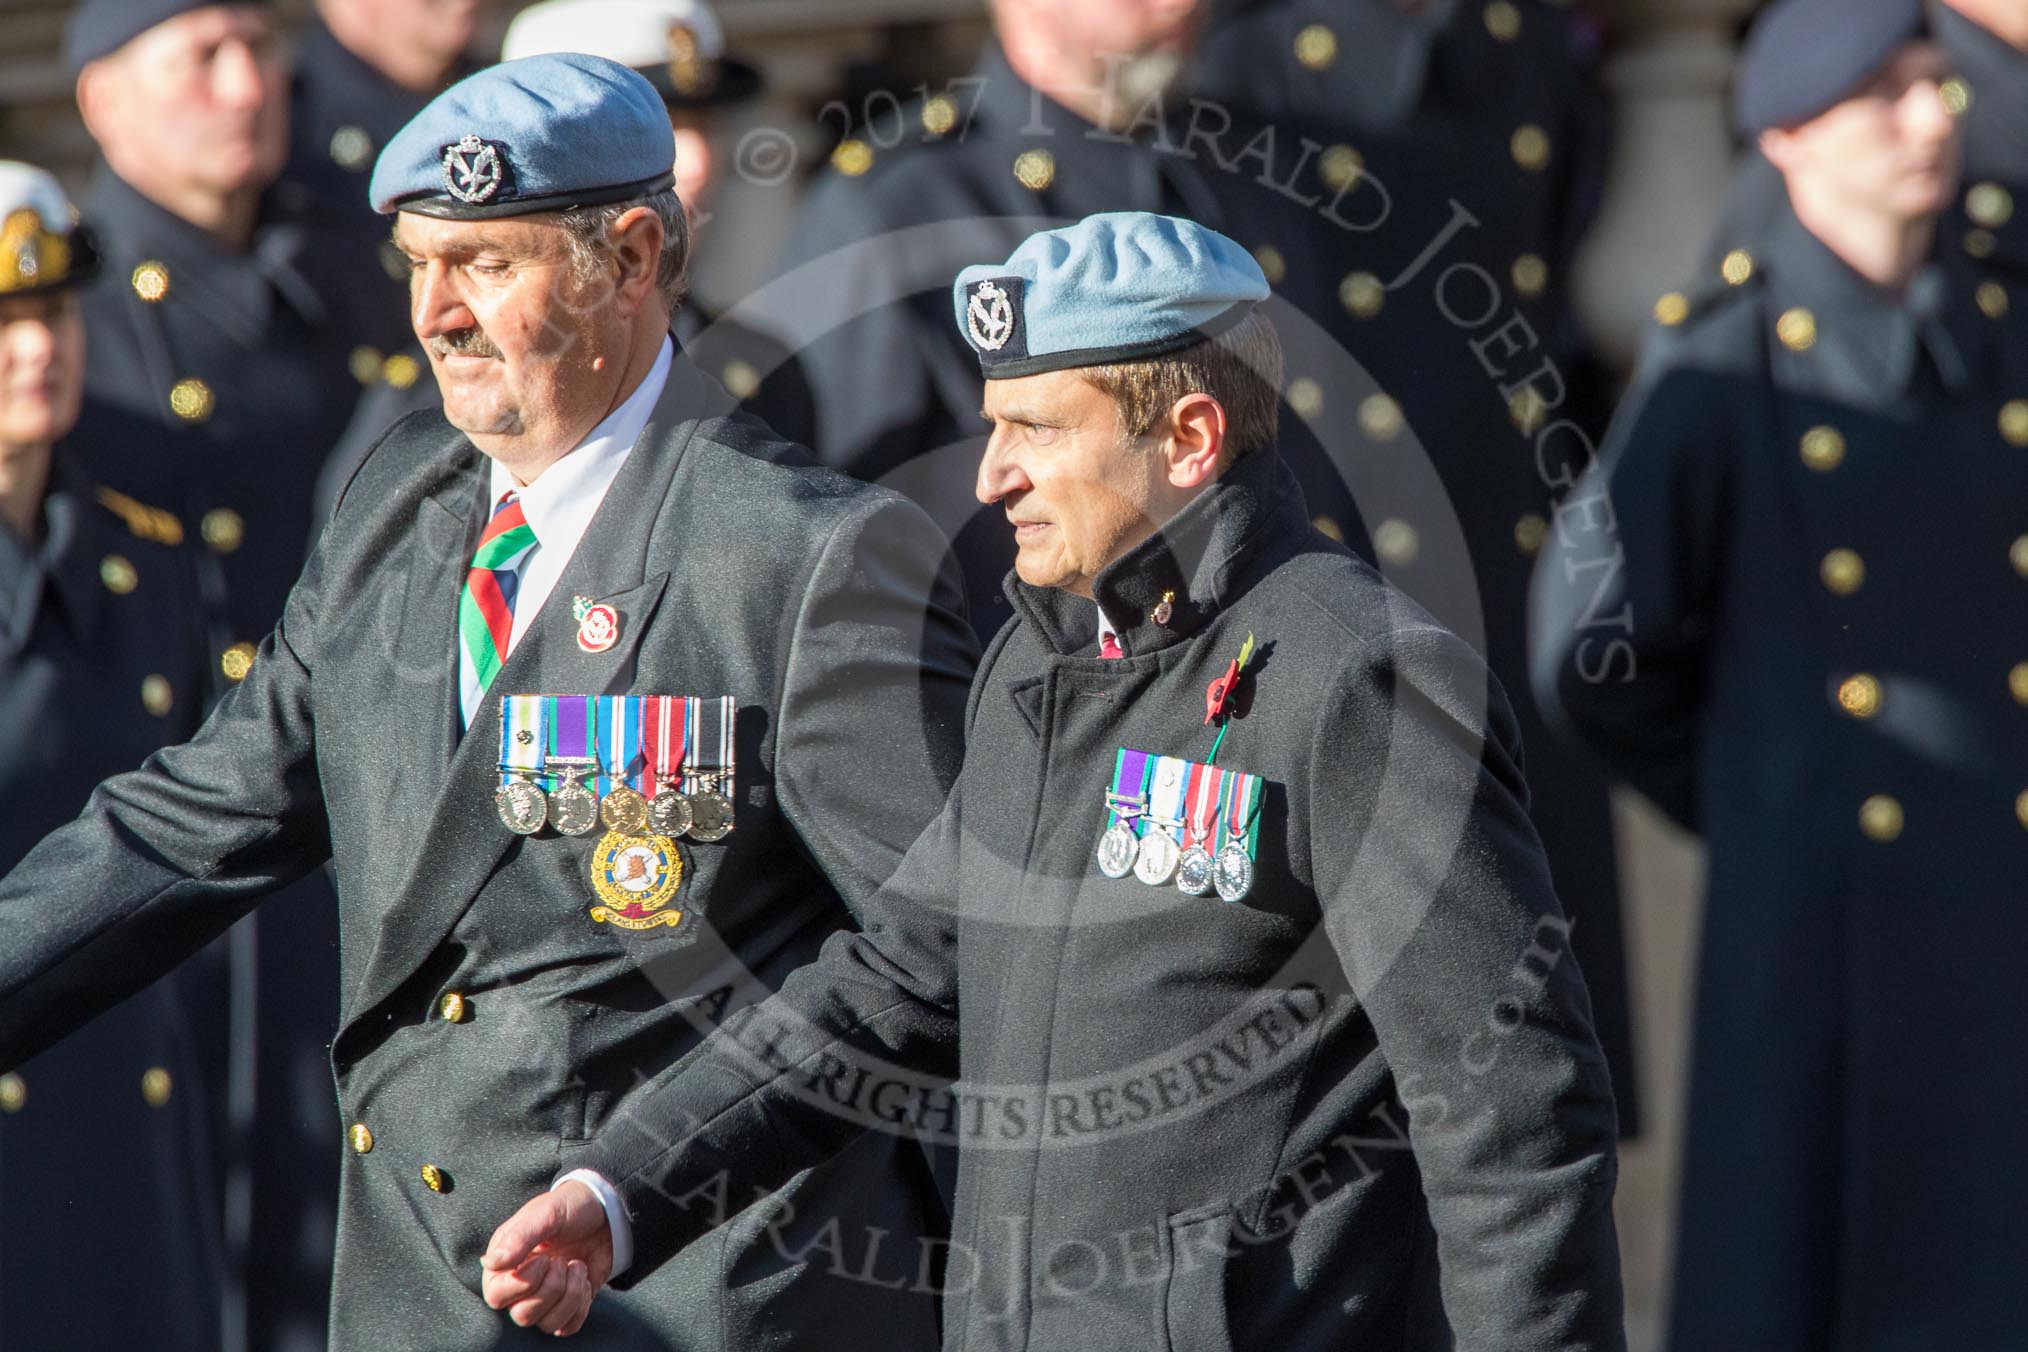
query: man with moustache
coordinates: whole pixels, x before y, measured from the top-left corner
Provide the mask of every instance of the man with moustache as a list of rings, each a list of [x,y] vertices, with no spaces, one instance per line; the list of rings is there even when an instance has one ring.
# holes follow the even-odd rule
[[[696,1022],[807,961],[885,876],[948,795],[974,653],[939,537],[905,500],[818,469],[753,419],[721,409],[718,388],[676,352],[668,331],[688,252],[666,113],[652,86],[624,66],[573,54],[491,67],[444,92],[381,152],[371,190],[411,268],[413,320],[444,392],[443,412],[406,419],[362,464],[247,675],[193,739],[114,779],[0,883],[0,1066],[16,1063],[171,968],[277,889],[331,859],[343,914],[343,1006],[330,1056],[345,1139],[330,1331],[336,1349],[466,1352],[534,1345],[556,1326],[495,1315],[478,1296],[480,1252],[498,1216],[556,1176],[629,1095],[697,1041]],[[584,1331],[595,1348],[729,1350],[779,1335],[862,1349],[924,1347],[935,1337],[930,1293],[854,1279],[875,1257],[912,1275],[931,1186],[919,1154],[883,1138],[788,1183],[763,1208],[597,1314]],[[850,1273],[808,1250],[828,1224],[856,1237]],[[550,1281],[584,1283],[559,1263]]]
[[[606,1127],[569,1180],[504,1221],[485,1257],[488,1301],[573,1321],[608,1272],[638,1283],[722,1220],[722,1198],[765,1186],[871,1133],[954,1138],[960,1167],[944,1334],[946,1348],[1223,1348],[1406,1352],[1624,1347],[1613,1223],[1614,1108],[1582,981],[1527,812],[1511,709],[1479,657],[1310,523],[1306,502],[1274,446],[1279,351],[1260,268],[1234,241],[1175,218],[1116,212],[1030,238],[1006,261],[960,272],[950,300],[986,383],[983,414],[993,427],[975,489],[1014,529],[1013,619],[994,640],[971,692],[966,764],[949,803],[868,911],[869,919]],[[593,1280],[565,1292],[539,1273],[586,1263]],[[834,1087],[867,1079],[908,1091],[847,1100]]]
[[[189,735],[200,720],[206,674],[189,542],[175,516],[88,480],[70,443],[84,386],[85,334],[76,293],[97,269],[96,249],[53,177],[30,165],[0,161],[0,869],[12,868],[42,836],[78,811],[99,781],[134,766],[159,746]],[[154,1347],[169,1352],[215,1352],[220,1346],[223,1192],[210,1147],[210,1118],[224,1106],[202,1074],[200,974],[186,970],[112,1008],[73,1040],[0,1077],[0,1341],[13,1348]],[[120,1300],[54,1295],[52,1274],[90,1271],[103,1264],[111,1232],[148,1258],[127,1275]],[[56,904],[90,906],[88,887]]]
[[[973,620],[983,638],[1010,617],[999,586],[1012,557],[1004,528],[971,499],[971,468],[976,454],[978,379],[974,356],[946,322],[947,277],[982,252],[1006,252],[1038,228],[1108,211],[1149,211],[1220,226],[1221,208],[1202,175],[1214,170],[1163,127],[1175,111],[1171,89],[1202,23],[1199,0],[992,0],[993,31],[972,73],[905,110],[906,137],[891,150],[861,136],[842,142],[800,212],[763,304],[779,332],[794,335],[818,413],[813,447],[825,463],[908,492],[952,535],[965,570]],[[1284,448],[1315,510],[1351,521],[1356,515],[1335,472],[1313,445],[1306,442]]]
[[[2012,956],[2028,937],[2018,900],[2028,871],[2028,664],[2007,624],[2028,574],[2028,355],[2017,325],[1994,323],[1984,298],[2020,294],[1936,241],[1954,192],[1958,144],[1946,53],[1928,36],[1920,4],[1782,0],[1749,35],[1737,87],[1736,118],[1785,181],[1782,207],[1744,274],[1675,298],[1594,470],[1571,492],[1534,582],[1537,692],[1555,722],[1707,843],[1709,876],[1697,984],[1669,1345],[1683,1349],[2001,1347],[2018,1339],[2028,1308],[2014,1274],[2028,1258],[2028,1186],[2012,1159],[2028,1100],[2028,1007]]]

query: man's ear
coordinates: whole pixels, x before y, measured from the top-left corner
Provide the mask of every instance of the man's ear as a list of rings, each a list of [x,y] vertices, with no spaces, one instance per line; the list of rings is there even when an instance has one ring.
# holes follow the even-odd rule
[[[1757,140],[1758,147],[1765,158],[1779,170],[1786,173],[1796,166],[1797,152],[1794,132],[1783,128],[1770,128],[1759,133]]]
[[[1184,396],[1173,405],[1169,415],[1168,460],[1167,479],[1174,487],[1196,488],[1216,478],[1221,469],[1226,435],[1226,413],[1217,400],[1208,394],[1196,392]]]
[[[617,266],[617,274],[614,278],[614,301],[629,318],[654,295],[665,236],[661,218],[651,209],[642,205],[627,211],[610,227],[609,236]]]
[[[105,58],[87,63],[79,72],[75,86],[76,101],[85,127],[94,140],[103,144],[106,139],[107,121],[110,111],[110,101],[114,96],[117,84]]]

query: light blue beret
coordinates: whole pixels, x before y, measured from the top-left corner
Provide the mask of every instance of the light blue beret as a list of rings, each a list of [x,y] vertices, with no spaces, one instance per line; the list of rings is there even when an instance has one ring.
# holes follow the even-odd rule
[[[646,78],[615,61],[583,54],[555,53],[502,63],[476,73],[438,95],[387,143],[375,166],[368,193],[377,213],[404,211],[452,219],[478,219],[560,210],[620,201],[669,188],[673,182],[674,142],[664,102]]]
[[[1190,221],[1141,212],[1094,214],[1071,226],[1032,235],[1001,265],[974,265],[961,271],[953,288],[957,324],[978,356],[984,378],[1014,378],[1054,370],[1147,359],[1182,349],[1235,325],[1269,295],[1268,282],[1250,253],[1229,238]]]

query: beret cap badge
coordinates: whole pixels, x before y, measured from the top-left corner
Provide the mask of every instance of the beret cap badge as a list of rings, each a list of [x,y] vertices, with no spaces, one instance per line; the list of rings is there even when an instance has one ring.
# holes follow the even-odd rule
[[[984,350],[997,351],[1007,344],[1013,333],[1014,321],[1012,306],[1005,289],[988,280],[977,284],[967,307],[967,325],[969,333],[975,344]]]
[[[503,181],[503,170],[498,148],[469,132],[457,142],[445,148],[442,159],[443,180],[446,191],[455,199],[468,205],[483,204],[498,191]]]

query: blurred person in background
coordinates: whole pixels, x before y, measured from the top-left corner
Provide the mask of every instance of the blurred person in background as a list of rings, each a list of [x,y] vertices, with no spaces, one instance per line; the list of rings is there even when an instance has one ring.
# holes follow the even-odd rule
[[[341,306],[360,289],[333,237],[312,224],[283,220],[271,189],[287,152],[288,76],[267,6],[168,0],[87,0],[72,13],[64,40],[80,110],[102,158],[83,207],[100,235],[106,266],[80,296],[91,343],[78,443],[91,474],[171,511],[188,525],[208,631],[207,663],[216,694],[247,677],[258,639],[272,629],[313,538],[312,494],[320,466],[359,398]],[[228,1160],[228,1280],[244,1279],[245,1320],[228,1319],[227,1345],[246,1337],[262,1348],[305,1346],[323,1330],[338,1149],[327,1058],[337,991],[337,913],[328,884],[314,875],[290,895],[290,923],[264,935],[250,923],[227,939],[234,973],[229,1035],[204,1044],[222,1060],[231,1111],[220,1127]]]
[[[415,369],[386,359],[409,343],[406,270],[366,197],[369,174],[381,147],[439,91],[478,68],[469,54],[493,7],[492,0],[319,0],[296,38],[289,108],[289,147],[276,193],[288,211],[333,228],[348,241],[343,273],[362,293],[351,309],[354,375],[363,385],[414,384]]]
[[[87,337],[76,294],[97,269],[95,250],[53,177],[26,164],[0,161],[0,874],[12,868],[42,836],[76,813],[100,780],[135,767],[153,750],[191,735],[202,714],[206,667],[188,539],[177,517],[89,479],[71,434],[82,402]],[[225,1102],[199,1045],[220,974],[189,967],[106,1012],[75,1038],[0,1077],[0,1344],[10,1348],[150,1348],[170,1352],[216,1352],[220,1345],[223,1197],[210,1132]],[[70,1275],[101,1269],[111,1238],[134,1255],[116,1300],[88,1290],[51,1298]],[[96,899],[74,894],[50,904],[89,909]]]
[[[1916,3],[1781,0],[1750,33],[1736,88],[1737,121],[1781,175],[1787,192],[1749,267],[1664,298],[1643,368],[1595,467],[1565,501],[1534,583],[1537,693],[1551,717],[1707,844],[1709,874],[1697,983],[1670,1340],[1676,1348],[1884,1349],[2016,1346],[2028,1317],[2018,1273],[2028,1261],[2028,1181],[2015,1160],[2028,1100],[2028,997],[2015,962],[2028,929],[2028,645],[2000,617],[2018,613],[2028,574],[2028,353],[2020,325],[1992,318],[2022,301],[2016,284],[1936,241],[1956,191],[1959,146],[1948,60]]]
[[[1528,692],[1526,622],[1527,583],[1554,507],[1604,430],[1610,395],[1571,310],[1572,257],[1591,218],[1603,172],[1609,111],[1596,80],[1596,36],[1587,20],[1548,0],[1230,0],[1219,6],[1188,82],[1193,101],[1177,121],[1235,233],[1254,253],[1278,291],[1315,323],[1286,326],[1290,406],[1359,483],[1360,520],[1324,513],[1316,524],[1354,547],[1484,653],[1514,700],[1526,751],[1531,815],[1544,839],[1613,1074],[1621,1132],[1636,1135],[1639,1119],[1617,862],[1606,779],[1596,767],[1549,735]],[[1438,482],[1420,485],[1399,474],[1419,446]],[[1445,528],[1453,515],[1469,559],[1445,550]],[[1358,378],[1341,375],[1349,353]]]

